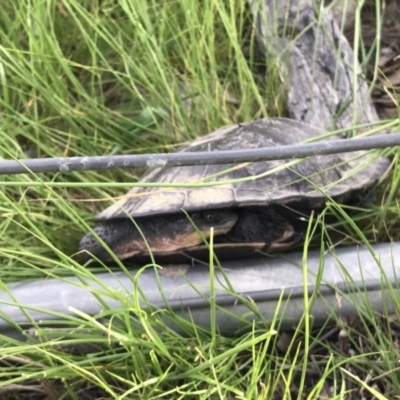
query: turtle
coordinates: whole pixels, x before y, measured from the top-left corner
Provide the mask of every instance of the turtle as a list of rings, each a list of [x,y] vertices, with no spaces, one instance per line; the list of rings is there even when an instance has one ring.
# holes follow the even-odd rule
[[[101,223],[94,230],[120,260],[141,256],[175,254],[206,247],[204,240],[210,238],[212,227],[214,247],[227,256],[235,254],[240,247],[270,253],[285,251],[301,243],[307,229],[309,215],[324,209],[328,198],[340,203],[350,203],[359,200],[379,179],[389,167],[389,159],[362,151],[314,156],[297,161],[290,160],[260,161],[240,164],[179,166],[167,166],[152,168],[142,176],[141,183],[168,183],[174,187],[134,187],[124,196],[100,213],[96,219]],[[232,150],[279,146],[303,142],[323,135],[323,131],[300,121],[281,117],[272,117],[224,127],[195,140],[178,151],[183,152]],[[90,254],[104,262],[113,260],[111,254],[90,232],[80,240],[80,249],[83,254]],[[194,184],[188,187],[178,187],[183,184]]]

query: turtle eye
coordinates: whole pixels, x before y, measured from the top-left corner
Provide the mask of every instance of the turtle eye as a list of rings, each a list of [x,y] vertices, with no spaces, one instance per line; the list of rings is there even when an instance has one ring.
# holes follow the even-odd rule
[[[206,221],[210,223],[214,222],[215,220],[215,214],[212,212],[205,212],[203,216]]]

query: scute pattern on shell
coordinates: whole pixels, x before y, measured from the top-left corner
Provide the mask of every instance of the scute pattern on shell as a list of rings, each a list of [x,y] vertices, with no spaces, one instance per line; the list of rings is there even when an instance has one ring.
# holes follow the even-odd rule
[[[275,203],[286,204],[304,202],[311,208],[323,207],[327,194],[339,201],[343,201],[374,184],[390,165],[386,158],[379,158],[358,172],[354,173],[369,156],[362,151],[325,156],[316,156],[305,160],[289,168],[285,168],[257,179],[251,178],[268,172],[285,164],[286,160],[255,162],[205,181],[206,177],[236,166],[232,164],[224,165],[207,165],[183,167],[170,167],[156,168],[148,172],[142,177],[141,182],[177,183],[176,184],[200,182],[218,182],[247,177],[251,179],[240,183],[198,188],[146,188],[136,187],[130,190],[127,195],[106,209],[97,216],[98,220],[117,218],[127,218],[127,213],[133,217],[179,212],[183,209],[188,211],[257,205],[266,205]],[[245,124],[221,128],[194,141],[180,151],[188,152],[201,151],[230,150],[266,147],[298,143],[321,135],[323,132],[301,122],[284,118],[266,118]]]

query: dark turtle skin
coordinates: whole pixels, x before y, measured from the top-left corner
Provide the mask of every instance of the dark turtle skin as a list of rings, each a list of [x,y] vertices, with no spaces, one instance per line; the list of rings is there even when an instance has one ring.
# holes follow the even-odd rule
[[[205,237],[209,236],[210,227],[214,227],[214,234],[218,235],[228,232],[236,223],[238,219],[236,213],[230,210],[213,210],[191,213],[187,217],[183,212],[175,214],[162,214],[158,216],[138,217],[133,221],[130,217],[111,219],[95,229],[96,233],[102,238],[120,259],[124,259],[139,255],[147,254],[150,250],[155,254],[167,252],[175,252],[184,248],[193,247],[201,243],[201,238],[194,227],[198,229]],[[81,241],[81,249],[88,249],[101,260],[110,260],[110,255],[98,241],[91,234],[87,234]]]
[[[360,198],[389,168],[389,160],[363,151],[331,155],[316,156],[297,162],[286,160],[265,161],[241,164],[205,165],[155,168],[145,173],[140,182],[145,183],[153,182],[175,184],[174,188],[146,187],[134,187],[126,195],[99,214],[96,219],[102,223],[93,230],[121,260],[136,256],[174,254],[204,246],[204,239],[209,239],[212,229],[216,249],[224,249],[229,258],[230,249],[245,246],[270,253],[289,249],[302,241],[308,224],[307,220],[311,212],[322,210],[329,198],[341,203],[351,203]],[[325,132],[298,121],[282,118],[266,118],[249,123],[222,128],[198,139],[179,151],[184,152],[248,149],[293,144],[316,138]],[[103,261],[110,261],[112,257],[110,252],[89,232],[80,241],[80,250],[85,254],[90,254]],[[195,187],[179,187],[180,184],[215,182],[217,186]],[[234,183],[224,182],[246,177],[245,181]]]

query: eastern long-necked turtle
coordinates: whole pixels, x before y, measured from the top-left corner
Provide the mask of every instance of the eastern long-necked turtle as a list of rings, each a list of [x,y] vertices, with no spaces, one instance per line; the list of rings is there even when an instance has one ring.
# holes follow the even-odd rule
[[[268,252],[282,251],[298,243],[304,236],[307,224],[301,216],[309,215],[312,210],[320,210],[325,206],[327,197],[342,203],[351,201],[373,185],[388,168],[389,162],[386,158],[377,158],[371,162],[370,155],[360,151],[356,152],[311,157],[289,167],[281,168],[288,160],[254,162],[240,165],[204,165],[180,167],[161,167],[148,171],[140,181],[144,183],[155,182],[173,184],[216,182],[245,178],[243,182],[206,187],[167,188],[151,187],[145,188],[135,187],[96,217],[102,223],[94,230],[120,259],[146,255],[150,248],[154,255],[171,253],[189,249],[202,244],[202,239],[194,225],[206,239],[210,236],[210,228],[213,227],[216,247],[227,248],[242,245],[253,246]],[[267,118],[244,124],[225,127],[196,140],[179,151],[188,152],[268,147],[298,143],[322,135],[321,131],[298,121],[282,118]],[[88,233],[81,239],[80,248],[105,261],[110,260],[111,256],[92,234]]]

